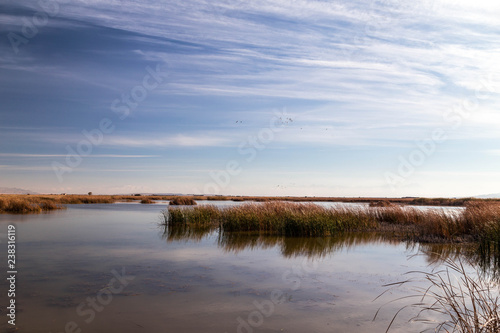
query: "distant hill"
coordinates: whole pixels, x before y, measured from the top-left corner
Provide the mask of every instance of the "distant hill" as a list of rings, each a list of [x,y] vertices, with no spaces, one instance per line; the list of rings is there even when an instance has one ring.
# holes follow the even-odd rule
[[[0,194],[38,194],[36,192],[18,188],[2,187],[0,187]]]
[[[491,194],[481,195],[473,196],[476,198],[486,199],[495,198],[500,198],[500,193],[495,193],[497,194]]]

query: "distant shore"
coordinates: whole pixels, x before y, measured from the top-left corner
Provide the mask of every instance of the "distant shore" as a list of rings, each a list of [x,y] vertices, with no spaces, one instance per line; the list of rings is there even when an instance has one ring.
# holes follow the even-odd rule
[[[446,206],[464,206],[470,202],[495,202],[500,203],[500,199],[453,198],[419,198],[415,197],[393,198],[361,197],[318,197],[306,196],[302,197],[286,196],[277,197],[271,196],[248,196],[198,195],[142,195],[138,194],[132,195],[94,195],[90,194],[86,195],[76,194],[38,194],[34,195],[24,194],[0,194],[0,213],[18,213],[16,214],[36,213],[60,209],[64,209],[64,204],[82,204],[128,202],[138,202],[146,204],[154,203],[156,201],[169,201],[181,198],[185,200],[190,199],[197,201],[207,200],[218,201],[233,201],[238,202],[247,201],[262,202],[277,201],[300,202],[333,202],[356,203],[367,203],[373,206],[385,207],[392,204],[401,205]]]

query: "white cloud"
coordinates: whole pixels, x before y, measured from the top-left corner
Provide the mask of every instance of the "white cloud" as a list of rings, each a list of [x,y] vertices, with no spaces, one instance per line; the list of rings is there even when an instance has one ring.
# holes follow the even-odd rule
[[[46,158],[63,157],[68,156],[64,154],[35,154],[13,153],[0,153],[0,157],[9,157],[32,158]],[[85,157],[98,158],[147,158],[160,157],[160,155],[130,155],[108,154],[91,154]]]
[[[225,138],[209,135],[191,135],[177,134],[172,136],[154,137],[112,136],[106,139],[105,145],[114,146],[139,147],[148,147],[152,148],[165,147],[205,147],[222,146],[227,144],[229,140]]]

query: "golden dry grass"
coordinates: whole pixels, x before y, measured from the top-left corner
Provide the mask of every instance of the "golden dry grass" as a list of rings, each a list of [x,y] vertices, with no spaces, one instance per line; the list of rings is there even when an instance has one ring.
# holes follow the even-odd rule
[[[392,231],[395,236],[415,241],[434,242],[481,242],[494,245],[500,251],[500,205],[484,203],[470,203],[462,213],[452,214],[439,209],[429,209],[423,210],[410,207],[397,206],[366,208],[325,207],[310,203],[278,202],[272,201],[260,203],[248,203],[232,207],[220,208],[212,206],[202,206],[194,208],[171,208],[164,212],[166,222],[170,221],[174,223],[191,224],[195,226],[199,223],[217,225],[227,231],[261,232],[271,234],[293,236],[327,236],[346,231]]]
[[[415,308],[419,310],[417,315],[409,320],[428,324],[433,326],[433,332],[462,333],[500,333],[500,297],[497,283],[483,277],[478,269],[471,271],[467,266],[475,267],[474,263],[457,259],[444,259],[444,269],[437,271],[427,272],[419,271],[410,273],[423,275],[424,279],[427,283],[427,286],[411,288],[416,294],[392,300],[388,303],[405,299],[415,299],[416,301],[405,306],[398,310],[387,327],[386,333],[390,330],[397,317],[407,308]],[[414,277],[407,280],[386,285],[391,288],[385,291],[381,296],[395,287],[403,286],[408,287],[415,281]],[[381,308],[375,315],[375,320]]]
[[[131,201],[145,203],[152,203],[156,200],[173,200],[179,196],[155,196],[121,195],[92,195],[66,194],[30,195],[0,194],[0,213],[35,213],[46,210],[60,209],[67,204],[108,204],[118,202],[129,202]],[[182,200],[193,199],[199,200],[201,198],[189,197],[181,197]],[[37,208],[39,206],[41,210]]]
[[[36,197],[28,196],[0,195],[0,213],[23,214],[33,213],[37,213],[59,209],[63,209],[64,207],[58,203],[46,198],[40,198]]]
[[[191,197],[177,197],[170,200],[169,204],[172,205],[191,205],[189,206],[195,205],[197,204],[195,200]]]
[[[4,213],[9,212],[19,211],[24,213],[37,212],[36,206],[34,209],[27,207],[41,205],[43,210],[58,209],[56,208],[51,208],[49,202],[53,202],[56,205],[72,204],[111,203],[123,201],[131,201],[154,200],[170,201],[180,198],[180,200],[222,200],[243,201],[266,202],[310,202],[314,201],[323,202],[339,202],[362,203],[368,203],[375,207],[389,207],[392,205],[420,205],[451,206],[460,206],[472,204],[500,204],[500,199],[481,199],[465,198],[459,199],[437,198],[363,198],[327,197],[279,197],[245,196],[224,196],[220,195],[214,196],[199,195],[191,196],[155,195],[85,195],[75,194],[19,195],[0,194],[0,198],[7,210],[2,210],[0,205],[0,212]],[[12,204],[6,204],[6,202],[12,202]]]
[[[394,204],[387,200],[382,200],[378,201],[373,201],[369,203],[369,207],[389,207],[394,205]]]
[[[267,202],[260,204],[250,203],[232,207],[222,208],[211,206],[201,206],[193,209],[187,208],[171,208],[163,212],[167,223],[180,224],[203,225],[212,224],[220,227],[225,231],[264,232],[270,234],[293,236],[315,236],[332,235],[340,231],[357,230],[366,230],[377,227],[376,220],[365,211],[361,210],[352,211],[342,208],[326,208],[314,204],[277,202]]]

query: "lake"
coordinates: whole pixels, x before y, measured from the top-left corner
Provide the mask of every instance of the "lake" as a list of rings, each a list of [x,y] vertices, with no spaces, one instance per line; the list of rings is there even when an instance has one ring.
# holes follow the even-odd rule
[[[384,285],[407,279],[406,272],[416,270],[429,271],[441,265],[434,252],[454,253],[457,248],[412,244],[388,239],[374,233],[353,234],[327,238],[290,238],[211,232],[185,229],[173,230],[162,226],[161,211],[169,206],[161,203],[150,205],[130,203],[69,205],[66,210],[34,215],[0,215],[1,242],[5,245],[7,225],[15,224],[17,241],[16,321],[18,332],[215,332],[291,332],[384,332],[396,311],[410,302],[403,300],[384,306],[374,322],[374,314],[386,302],[414,293],[409,285],[394,290],[374,301],[377,296],[388,289]],[[430,326],[407,322],[413,312],[407,310],[396,322],[390,332],[418,332]],[[6,280],[2,279],[0,289],[3,295],[8,288]],[[5,317],[7,300],[2,296],[2,313]],[[7,331],[11,326],[2,322],[2,330]],[[239,204],[230,202],[205,203],[200,204]],[[426,286],[421,281],[412,285]]]

